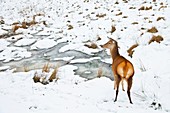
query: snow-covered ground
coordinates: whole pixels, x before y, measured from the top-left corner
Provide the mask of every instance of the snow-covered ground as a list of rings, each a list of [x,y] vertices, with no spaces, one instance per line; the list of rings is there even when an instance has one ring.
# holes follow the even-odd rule
[[[170,112],[170,74],[169,66],[170,64],[170,11],[170,0],[140,0],[124,0],[120,1],[112,0],[42,0],[0,0],[0,84],[0,113],[21,113],[26,112],[31,113],[52,113],[56,112],[63,113],[96,113],[94,112],[103,113],[137,113],[149,113],[153,112],[158,113],[163,113]],[[41,72],[41,69],[37,69],[26,72],[17,72],[11,67],[3,64],[15,61],[15,66],[22,59],[28,59],[34,55],[33,51],[43,50],[55,47],[58,44],[62,42],[67,42],[68,44],[60,48],[58,52],[63,52],[71,50],[80,51],[89,55],[92,55],[103,50],[98,46],[108,41],[108,36],[118,41],[120,54],[124,56],[134,64],[135,70],[135,74],[133,79],[132,96],[133,105],[129,104],[126,92],[120,91],[117,102],[113,102],[115,96],[115,92],[113,89],[113,81],[105,77],[96,78],[91,80],[75,75],[74,70],[79,67],[69,64],[59,67],[57,74],[58,80],[45,85],[38,83],[34,83],[33,79],[32,79],[36,72]],[[64,57],[63,60],[70,61],[70,63],[80,62],[84,63],[94,59],[100,59],[101,61],[111,63],[111,60],[98,57],[75,59],[75,55],[67,57]],[[12,31],[14,27],[13,23],[19,23],[16,25],[21,26],[22,21],[23,22],[31,23],[34,15],[36,24],[29,26],[25,29],[21,28],[17,29],[14,34]],[[160,43],[154,42],[148,44],[153,35],[156,36],[160,35],[164,38]],[[139,46],[134,49],[135,50],[132,58],[129,57],[127,51],[132,45],[137,43]],[[97,45],[96,49],[89,48],[84,44],[90,44],[93,43]],[[154,26],[158,31],[154,33],[147,32]],[[116,30],[111,32],[112,26],[115,26]],[[141,10],[141,7],[143,7],[148,10]],[[55,58],[53,60],[63,59],[61,58]],[[53,69],[51,68],[49,73],[51,73]],[[109,54],[109,51],[105,51]]]

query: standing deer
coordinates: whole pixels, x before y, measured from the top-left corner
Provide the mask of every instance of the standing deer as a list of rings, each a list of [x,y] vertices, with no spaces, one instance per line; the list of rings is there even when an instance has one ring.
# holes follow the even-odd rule
[[[123,81],[125,80],[127,83],[127,93],[130,103],[133,104],[131,98],[130,94],[130,90],[132,86],[132,78],[134,74],[134,68],[132,63],[125,58],[119,54],[117,41],[116,41],[112,39],[111,39],[105,44],[100,46],[103,48],[111,49],[110,50],[110,51],[112,58],[113,62],[112,63],[112,69],[114,76],[114,90],[116,90],[116,96],[114,102],[118,101],[117,100],[117,98],[119,90],[119,85],[121,81],[122,83],[122,89],[124,92],[124,86]]]

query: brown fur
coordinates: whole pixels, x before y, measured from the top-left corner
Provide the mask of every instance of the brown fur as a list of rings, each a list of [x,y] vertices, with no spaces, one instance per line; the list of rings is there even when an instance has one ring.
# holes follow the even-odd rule
[[[111,54],[113,62],[112,65],[112,69],[114,76],[114,88],[116,91],[116,96],[114,101],[117,101],[117,98],[119,89],[119,85],[122,80],[122,90],[124,91],[123,79],[124,80],[127,82],[127,94],[130,102],[132,105],[132,102],[130,94],[130,90],[132,86],[132,78],[134,74],[134,68],[132,63],[125,58],[119,54],[117,41],[116,41],[112,39],[111,39],[105,44],[100,46],[104,48],[110,49]]]

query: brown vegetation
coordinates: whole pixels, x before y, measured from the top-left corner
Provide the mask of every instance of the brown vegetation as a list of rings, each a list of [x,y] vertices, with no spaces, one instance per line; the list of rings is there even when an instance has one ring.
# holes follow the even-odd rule
[[[37,72],[35,72],[34,75],[33,80],[35,83],[40,82],[40,75],[39,77]]]
[[[137,46],[138,48],[138,44],[135,44],[133,45],[127,50],[128,54],[129,57],[130,55],[131,59],[134,52],[134,50]]]
[[[116,16],[119,16],[123,14],[122,12],[118,12],[120,13],[116,14]]]
[[[96,17],[101,18],[105,17],[107,15],[105,14],[97,14]]]
[[[158,10],[160,11],[162,9],[167,8],[167,6],[161,6]]]
[[[56,79],[56,80],[60,79],[57,77],[58,67],[56,67],[48,80],[51,82]]]
[[[73,28],[73,26],[72,25],[68,25],[68,30],[74,29]]]
[[[159,35],[157,36],[153,36],[148,43],[151,44],[151,43],[156,41],[157,43],[161,43],[159,42],[163,41],[163,37]]]
[[[96,44],[92,42],[91,43],[90,45],[88,44],[83,45],[89,48],[95,49],[98,48],[97,44]]]
[[[47,74],[50,70],[49,62],[43,66],[42,71],[43,72],[47,72]]]
[[[114,26],[112,26],[111,30],[111,34],[112,33],[116,31],[116,27]]]
[[[56,82],[59,78],[57,76],[58,70],[58,66],[56,66],[51,75],[49,75],[50,73],[50,68],[49,63],[48,63],[44,65],[42,69],[42,72],[41,73],[35,72],[34,75],[33,80],[35,83],[39,82],[43,84],[44,85],[49,84],[47,83],[54,81],[52,80],[56,80]]]
[[[165,18],[163,17],[159,17],[158,16],[157,21],[162,20],[166,21],[165,20]]]
[[[97,72],[97,76],[98,78],[102,77],[103,72],[102,67],[100,67]]]
[[[138,9],[141,10],[151,10],[152,8],[152,6],[149,7],[145,6],[147,7],[143,6],[142,6]]]
[[[18,30],[20,28],[26,29],[31,26],[36,25],[38,22],[35,21],[36,16],[44,16],[44,14],[35,14],[37,15],[33,15],[32,20],[30,22],[26,22],[25,19],[22,23],[21,21],[21,25],[19,22],[15,22],[11,25],[13,25],[12,29],[12,33],[13,31],[15,34],[16,30]],[[42,23],[46,26],[47,25],[45,21],[42,21]]]
[[[152,28],[147,30],[147,32],[153,33],[157,33],[158,31],[156,27],[152,27]]]
[[[138,24],[138,22],[134,22],[132,23],[133,25]]]

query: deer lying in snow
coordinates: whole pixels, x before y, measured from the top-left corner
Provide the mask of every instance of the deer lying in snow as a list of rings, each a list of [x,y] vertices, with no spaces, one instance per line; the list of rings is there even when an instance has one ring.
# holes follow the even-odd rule
[[[132,86],[132,78],[134,74],[134,68],[132,63],[125,58],[119,54],[117,41],[116,41],[112,39],[111,39],[105,44],[100,46],[103,48],[111,49],[110,50],[110,51],[112,58],[113,62],[112,65],[112,69],[114,76],[114,88],[116,91],[116,96],[114,102],[118,101],[117,100],[117,98],[119,90],[119,85],[121,81],[122,83],[122,89],[124,92],[124,86],[123,81],[125,80],[127,83],[127,94],[130,102],[132,105],[132,102],[130,94],[130,90]]]

